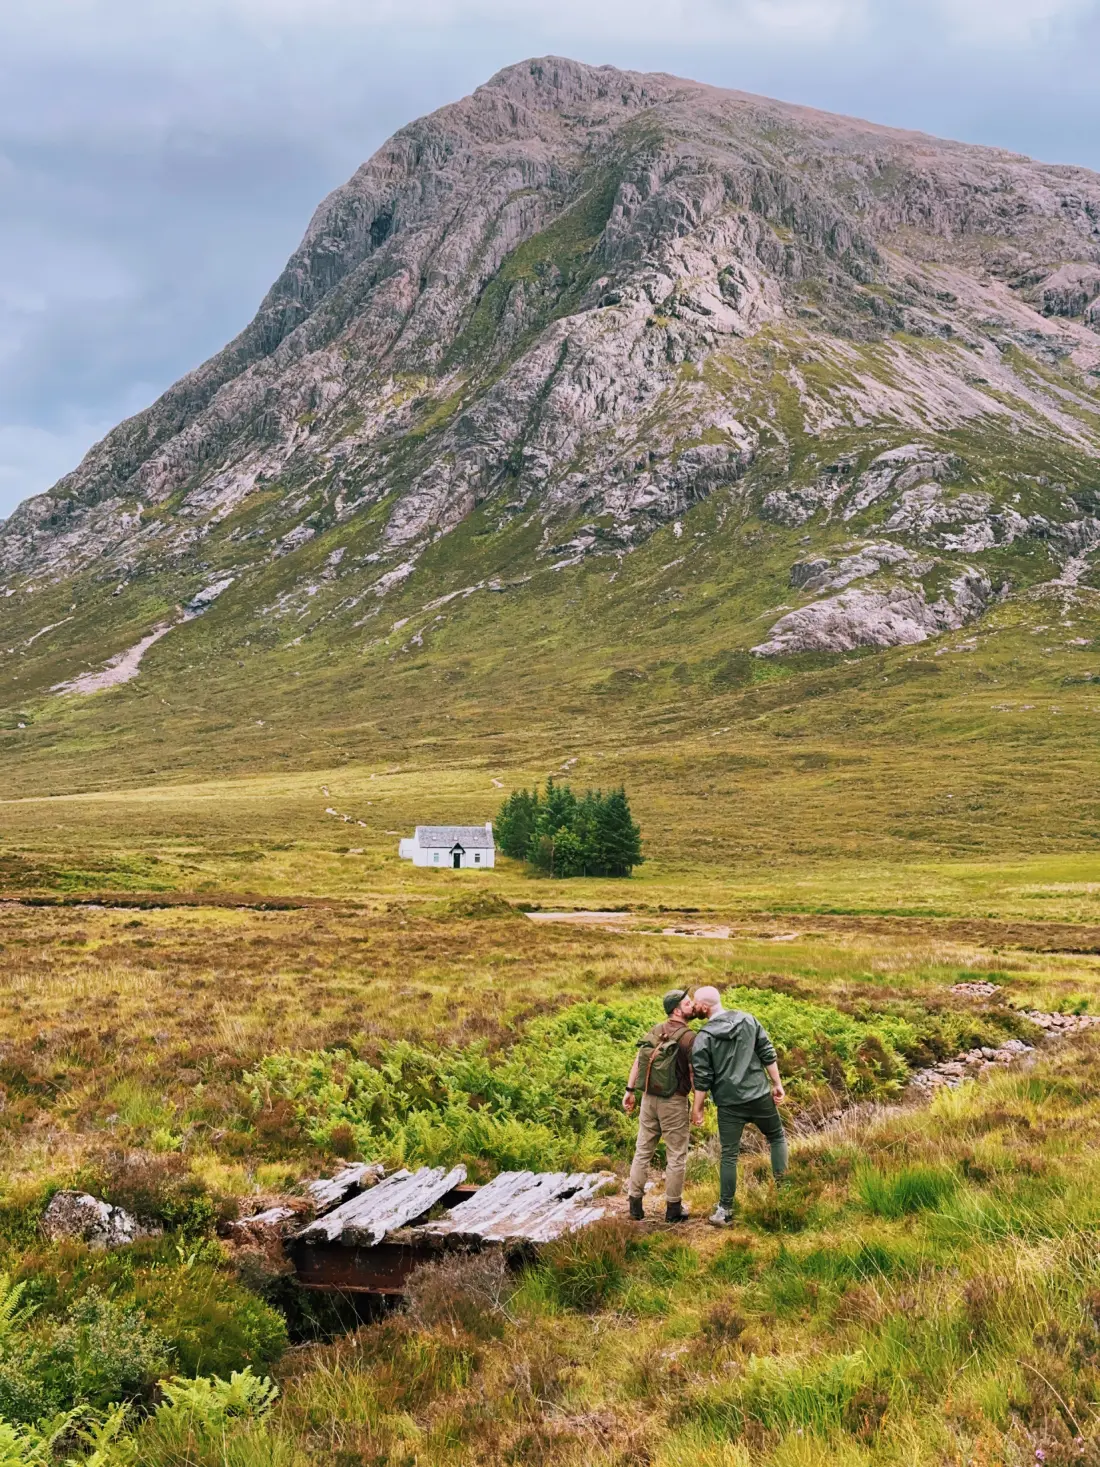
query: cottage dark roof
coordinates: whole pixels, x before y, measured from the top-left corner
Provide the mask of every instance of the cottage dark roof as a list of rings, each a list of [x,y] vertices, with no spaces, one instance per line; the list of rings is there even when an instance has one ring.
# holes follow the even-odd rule
[[[474,827],[460,826],[416,826],[416,843],[422,849],[449,849],[457,844],[466,849],[494,849],[494,842],[491,829],[483,825]]]

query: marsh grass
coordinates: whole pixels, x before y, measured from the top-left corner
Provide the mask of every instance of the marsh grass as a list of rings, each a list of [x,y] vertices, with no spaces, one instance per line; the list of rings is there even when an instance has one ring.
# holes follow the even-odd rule
[[[877,1168],[864,1168],[855,1176],[855,1187],[860,1200],[871,1214],[886,1218],[895,1218],[925,1210],[936,1210],[958,1190],[959,1181],[954,1173],[944,1168],[917,1165],[904,1167],[894,1172],[886,1172]]]

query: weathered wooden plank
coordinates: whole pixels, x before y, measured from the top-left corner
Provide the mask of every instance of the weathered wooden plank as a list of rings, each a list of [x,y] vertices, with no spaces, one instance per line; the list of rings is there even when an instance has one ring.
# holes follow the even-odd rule
[[[309,1184],[306,1190],[317,1214],[326,1213],[352,1196],[374,1185],[384,1177],[384,1167],[379,1163],[368,1164],[354,1163],[344,1168],[332,1177],[319,1179]]]
[[[288,1226],[298,1215],[293,1208],[282,1206],[274,1206],[263,1211],[229,1222],[228,1227],[230,1232],[242,1237],[282,1231],[288,1231]]]
[[[412,1175],[406,1170],[397,1172],[313,1222],[295,1236],[303,1242],[341,1243],[350,1246],[377,1244],[389,1233],[425,1213],[454,1187],[465,1180],[466,1170],[460,1165],[448,1172],[443,1168],[422,1168]]]
[[[608,1174],[522,1173],[501,1173],[468,1201],[454,1207],[447,1216],[406,1232],[411,1240],[436,1238],[489,1242],[527,1241],[544,1242],[600,1219],[607,1209],[592,1205],[597,1194],[616,1180]]]

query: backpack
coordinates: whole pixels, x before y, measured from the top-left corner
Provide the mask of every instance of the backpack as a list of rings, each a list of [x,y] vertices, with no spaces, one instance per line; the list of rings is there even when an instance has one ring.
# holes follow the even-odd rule
[[[686,1024],[661,1024],[650,1031],[639,1045],[639,1063],[637,1092],[667,1099],[676,1094],[678,1087],[678,1053]]]

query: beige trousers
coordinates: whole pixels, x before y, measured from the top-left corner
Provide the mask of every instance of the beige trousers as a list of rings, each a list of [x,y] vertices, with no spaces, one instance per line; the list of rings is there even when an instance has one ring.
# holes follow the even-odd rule
[[[689,1097],[680,1095],[664,1098],[646,1094],[642,1096],[639,1112],[639,1129],[635,1153],[629,1175],[628,1196],[638,1198],[643,1195],[648,1170],[659,1141],[663,1136],[667,1155],[665,1196],[668,1203],[681,1201],[690,1139],[690,1112]]]

